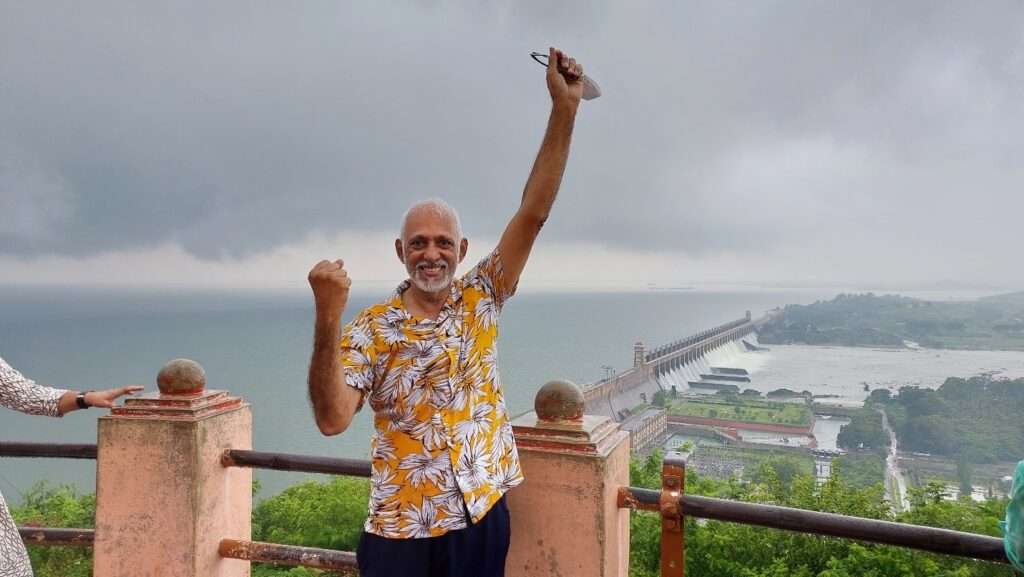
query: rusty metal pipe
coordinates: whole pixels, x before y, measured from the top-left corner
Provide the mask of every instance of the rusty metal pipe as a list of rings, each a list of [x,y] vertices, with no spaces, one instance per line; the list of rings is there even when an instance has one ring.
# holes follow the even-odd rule
[[[960,557],[1007,563],[1002,539],[952,530],[769,505],[690,495],[682,495],[680,499],[683,510],[687,516],[754,525],[770,528],[898,546]],[[620,496],[619,503],[638,509],[660,512],[661,491],[631,487],[626,489],[628,496]]]
[[[54,458],[83,459],[97,459],[97,444],[67,444],[43,443],[0,442],[0,457]]]
[[[260,542],[255,542],[231,539],[223,539],[219,545],[218,550],[220,557],[293,566],[301,566],[322,569],[353,571],[357,569],[356,554],[351,552]]]
[[[90,529],[37,527],[19,527],[18,531],[23,542],[27,545],[56,546],[93,547],[94,541],[94,530]]]
[[[246,467],[287,471],[305,472],[367,477],[371,476],[371,463],[367,460],[340,458],[331,458],[294,454],[228,449],[223,454],[221,458],[222,465],[226,467]]]

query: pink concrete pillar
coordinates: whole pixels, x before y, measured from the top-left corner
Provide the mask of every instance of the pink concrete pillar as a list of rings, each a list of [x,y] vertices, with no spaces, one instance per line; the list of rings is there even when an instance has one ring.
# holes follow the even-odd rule
[[[629,435],[608,417],[583,415],[583,397],[578,387],[566,381],[553,381],[542,388],[535,400],[535,410],[512,421],[526,482],[509,492],[508,501],[511,514],[512,536],[506,571],[509,577],[550,577],[561,576],[624,577],[628,575],[629,547],[629,510],[617,507],[618,489],[629,484]]]
[[[167,364],[158,377],[160,392],[127,399],[124,406],[113,409],[110,416],[99,419],[97,474],[97,516],[94,553],[94,577],[248,577],[250,570],[249,562],[219,558],[218,547],[221,538],[251,539],[251,468],[223,467],[219,459],[225,449],[251,449],[251,414],[248,404],[224,391],[205,390],[205,376],[199,364],[180,359]]]

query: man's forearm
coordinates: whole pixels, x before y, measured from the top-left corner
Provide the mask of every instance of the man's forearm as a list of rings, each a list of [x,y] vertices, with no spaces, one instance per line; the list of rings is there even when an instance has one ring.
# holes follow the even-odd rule
[[[338,424],[341,389],[344,378],[344,369],[338,359],[338,345],[340,333],[340,318],[323,318],[318,314],[315,327],[313,352],[308,377],[309,393],[318,427],[326,434],[333,434]]]
[[[576,113],[576,105],[556,104],[552,108],[544,138],[523,192],[521,209],[525,214],[538,219],[541,225],[547,219],[561,183],[568,158]]]

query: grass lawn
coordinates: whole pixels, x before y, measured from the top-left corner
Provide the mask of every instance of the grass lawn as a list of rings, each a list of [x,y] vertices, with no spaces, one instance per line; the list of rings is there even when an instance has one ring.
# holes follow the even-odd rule
[[[701,400],[674,401],[669,408],[669,414],[674,415],[724,419],[750,423],[792,426],[808,426],[811,422],[811,411],[807,406],[788,403],[748,400]]]

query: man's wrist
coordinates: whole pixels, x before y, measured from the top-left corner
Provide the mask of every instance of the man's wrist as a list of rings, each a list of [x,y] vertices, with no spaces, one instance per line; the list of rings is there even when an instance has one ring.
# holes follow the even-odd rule
[[[86,395],[93,391],[84,391],[78,393],[75,398],[76,406],[80,409],[87,409],[92,406],[86,399]]]
[[[578,109],[579,103],[564,99],[552,100],[552,108],[551,112],[552,116],[557,115],[568,115],[574,117],[576,114]]]
[[[344,312],[345,308],[344,304],[340,306],[334,303],[324,302],[325,303],[317,302],[315,304],[315,315],[317,324],[324,322],[339,322],[341,317]]]

